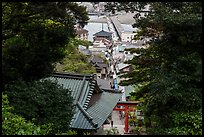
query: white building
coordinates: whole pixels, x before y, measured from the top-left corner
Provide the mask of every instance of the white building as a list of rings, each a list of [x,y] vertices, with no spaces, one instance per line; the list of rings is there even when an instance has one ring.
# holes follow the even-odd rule
[[[122,32],[121,37],[122,42],[130,42],[135,43],[135,39],[134,41],[133,39],[136,34],[137,33],[127,32]]]
[[[132,25],[128,24],[121,24],[121,25],[123,29],[121,32],[122,32],[121,35],[121,41],[124,42],[129,42],[134,43],[137,41],[133,40],[135,35],[136,35],[136,31],[139,30],[137,28],[133,28]]]

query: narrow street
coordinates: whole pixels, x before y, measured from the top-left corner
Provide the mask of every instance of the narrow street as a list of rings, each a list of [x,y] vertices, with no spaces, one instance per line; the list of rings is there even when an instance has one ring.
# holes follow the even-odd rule
[[[124,118],[121,117],[119,111],[113,111],[112,114],[112,118],[113,124],[112,126],[110,121],[110,124],[107,124],[103,125],[103,131],[109,130],[113,128],[116,128],[118,131],[120,135],[124,135],[124,126],[125,128],[124,122]],[[108,23],[107,21],[108,25],[109,31],[113,33],[112,35],[113,39],[113,43],[115,43],[118,39],[117,33],[116,30],[115,30],[113,25],[112,22],[111,22],[109,17],[107,17]],[[115,79],[117,83],[117,78],[116,72],[114,68],[115,67],[111,67],[113,68],[112,70],[114,73],[113,79]],[[125,93],[124,95],[123,93],[122,98],[124,98]],[[111,55],[112,57],[112,54]]]
[[[122,86],[118,86],[118,79],[119,79],[117,75],[115,65],[117,62],[118,61],[113,58],[113,56],[118,53],[114,52],[110,52],[114,48],[116,47],[118,42],[122,42],[119,39],[118,33],[114,26],[114,23],[117,23],[108,16],[106,16],[107,21],[107,25],[108,31],[112,33],[112,37],[113,41],[112,41],[114,46],[110,49],[109,54],[110,55],[109,60],[110,58],[111,64],[110,69],[113,74],[113,76],[112,78],[108,78],[105,80],[113,81],[114,87],[115,90],[119,90],[123,93],[120,100],[122,101],[126,101],[126,96],[124,88]],[[125,125],[124,123],[124,119],[121,115],[119,111],[112,111],[112,117],[113,125],[111,125],[111,121],[110,119],[109,124],[105,124],[99,129],[95,135],[107,135],[107,130],[112,130],[110,129],[116,128],[118,131],[120,135],[124,135],[124,129]]]

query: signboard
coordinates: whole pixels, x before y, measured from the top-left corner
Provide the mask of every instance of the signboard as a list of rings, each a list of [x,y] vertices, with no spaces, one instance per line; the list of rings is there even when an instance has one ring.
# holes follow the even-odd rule
[[[114,89],[117,90],[118,90],[118,88],[117,79],[114,79]]]

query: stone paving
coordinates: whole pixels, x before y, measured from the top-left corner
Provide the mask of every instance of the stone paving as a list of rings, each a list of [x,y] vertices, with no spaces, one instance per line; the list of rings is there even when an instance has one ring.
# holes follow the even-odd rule
[[[102,128],[103,129],[98,130],[96,134],[97,135],[105,135],[106,134],[106,130],[109,130],[113,128],[117,128],[119,132],[120,135],[124,135],[124,119],[120,119],[120,116],[118,111],[113,111],[112,114],[113,127],[112,128],[111,124],[104,124]]]
[[[124,125],[113,125],[113,127],[110,126],[112,125],[104,125],[104,130],[109,130],[113,128],[116,128],[118,131],[120,135],[124,135]]]

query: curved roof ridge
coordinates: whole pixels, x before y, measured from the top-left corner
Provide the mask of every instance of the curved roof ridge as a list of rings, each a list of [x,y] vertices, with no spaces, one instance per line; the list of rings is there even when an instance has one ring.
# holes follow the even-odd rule
[[[61,72],[55,72],[52,74],[56,75],[54,74],[67,75],[80,76],[92,76],[94,74],[83,74],[75,73]]]
[[[91,124],[95,127],[97,127],[99,125],[93,121],[93,117],[92,117],[88,114],[89,113],[85,111],[79,102],[77,102],[77,105],[78,107],[85,116],[87,119],[88,117],[89,122],[91,122]]]
[[[106,31],[102,30],[98,32],[97,31],[94,35],[93,33],[93,36],[101,35],[106,36],[111,36],[112,34],[113,33]]]
[[[56,77],[69,78],[78,79],[76,78],[80,79],[83,79],[85,77],[87,79],[93,79],[95,74],[78,74],[74,73],[60,72],[57,72],[53,73],[52,77]]]

